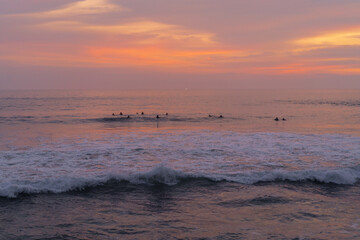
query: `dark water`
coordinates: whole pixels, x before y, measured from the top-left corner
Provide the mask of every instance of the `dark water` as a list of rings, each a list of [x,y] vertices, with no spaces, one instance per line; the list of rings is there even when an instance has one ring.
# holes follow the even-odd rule
[[[355,239],[360,238],[360,163],[360,91],[318,90],[314,91],[160,91],[106,92],[76,91],[0,91],[0,239]],[[280,121],[273,121],[278,116]]]

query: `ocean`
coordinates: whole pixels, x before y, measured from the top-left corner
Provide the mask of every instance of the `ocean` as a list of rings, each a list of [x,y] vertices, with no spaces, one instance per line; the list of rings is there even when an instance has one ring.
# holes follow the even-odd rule
[[[235,239],[360,239],[360,90],[254,90],[204,91],[197,90],[151,91],[60,91],[0,91],[0,239]]]

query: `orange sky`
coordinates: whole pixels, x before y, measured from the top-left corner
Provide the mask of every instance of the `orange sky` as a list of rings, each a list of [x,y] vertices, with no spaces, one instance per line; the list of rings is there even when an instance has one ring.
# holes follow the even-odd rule
[[[204,88],[221,88],[304,87],[308,88],[315,87],[360,87],[360,1],[351,0],[339,1],[331,0],[292,0],[255,1],[231,0],[222,1],[210,0],[206,1],[200,0],[83,0],[79,1],[65,0],[0,0],[0,89],[55,88],[164,88],[181,88],[185,87]],[[61,75],[68,80],[62,81]]]

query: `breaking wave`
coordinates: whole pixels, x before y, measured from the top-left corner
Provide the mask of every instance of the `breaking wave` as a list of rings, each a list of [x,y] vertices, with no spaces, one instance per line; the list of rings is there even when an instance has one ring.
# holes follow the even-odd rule
[[[339,169],[334,170],[330,169],[291,171],[283,171],[279,170],[259,172],[249,172],[234,174],[187,173],[167,167],[162,163],[148,172],[144,172],[124,174],[118,174],[112,173],[89,177],[66,176],[59,178],[45,179],[38,181],[30,181],[4,182],[0,183],[0,197],[15,198],[20,194],[58,193],[61,193],[75,190],[80,191],[89,187],[100,187],[110,182],[113,184],[118,184],[122,182],[139,185],[154,185],[161,184],[169,186],[173,186],[183,182],[195,181],[200,180],[205,180],[213,182],[230,182],[249,185],[263,182],[267,183],[283,181],[294,182],[304,182],[309,181],[327,184],[352,185],[356,183],[360,180],[360,167]]]

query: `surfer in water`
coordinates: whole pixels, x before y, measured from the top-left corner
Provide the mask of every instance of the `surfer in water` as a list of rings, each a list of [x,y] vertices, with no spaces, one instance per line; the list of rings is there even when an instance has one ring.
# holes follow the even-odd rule
[[[273,120],[275,121],[279,121],[279,118],[277,117]]]

